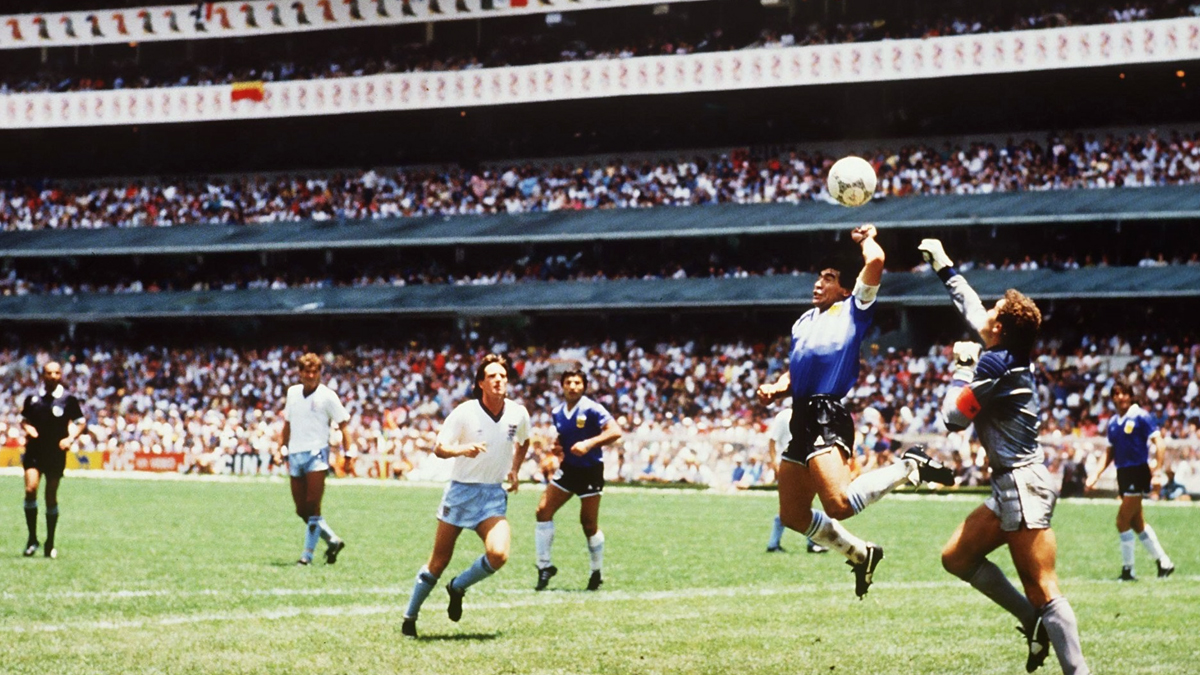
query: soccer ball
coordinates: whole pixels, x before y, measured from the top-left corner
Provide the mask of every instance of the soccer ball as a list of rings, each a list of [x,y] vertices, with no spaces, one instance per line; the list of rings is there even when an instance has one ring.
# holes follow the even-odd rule
[[[835,162],[828,172],[827,185],[829,193],[840,204],[850,207],[859,207],[871,200],[877,184],[877,178],[873,167],[865,160],[856,156],[847,156]]]

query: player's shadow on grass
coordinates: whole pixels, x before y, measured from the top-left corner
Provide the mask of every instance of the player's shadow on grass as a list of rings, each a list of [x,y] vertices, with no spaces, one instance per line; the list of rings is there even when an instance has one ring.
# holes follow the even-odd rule
[[[416,638],[419,642],[430,641],[487,641],[494,640],[502,634],[498,632],[496,633],[463,633],[436,635],[422,635]]]

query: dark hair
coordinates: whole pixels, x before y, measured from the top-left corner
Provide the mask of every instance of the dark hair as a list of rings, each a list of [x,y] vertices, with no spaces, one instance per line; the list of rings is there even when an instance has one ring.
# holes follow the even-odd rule
[[[1133,388],[1125,379],[1118,379],[1112,384],[1110,392],[1110,396],[1115,396],[1120,391],[1121,391],[1132,397],[1134,396]]]
[[[998,311],[996,321],[1001,325],[1000,346],[1019,356],[1027,356],[1032,352],[1041,323],[1041,313],[1034,301],[1015,289],[1008,289],[1004,296],[1004,303]]]
[[[486,369],[490,364],[498,363],[505,368],[506,375],[509,373],[510,369],[506,358],[500,354],[490,353],[484,356],[476,370],[472,395],[473,398],[482,398],[482,388],[481,384],[486,375]]]
[[[589,383],[588,377],[583,372],[580,368],[577,367],[565,372],[560,375],[560,385],[565,383],[566,380],[571,377],[578,377],[582,380],[585,391]]]
[[[861,256],[857,257],[849,254],[841,254],[837,255],[831,255],[821,260],[817,270],[818,274],[827,269],[831,269],[837,272],[839,285],[847,291],[853,291],[856,282],[863,265]]]

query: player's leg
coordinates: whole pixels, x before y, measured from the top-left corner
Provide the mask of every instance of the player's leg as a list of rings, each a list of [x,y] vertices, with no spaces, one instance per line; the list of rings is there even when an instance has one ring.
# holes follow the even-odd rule
[[[582,530],[585,535],[589,553],[591,574],[589,579],[588,590],[598,590],[602,582],[602,568],[604,555],[605,541],[604,533],[599,529],[599,514],[601,499],[601,494],[594,494],[580,498],[580,519]]]
[[[509,555],[512,529],[504,516],[495,516],[486,519],[477,526],[476,532],[484,543],[485,553],[475,560],[469,568],[451,580],[447,587],[449,602],[447,611],[449,619],[456,622],[461,618],[463,597],[469,587],[491,576],[506,563]]]
[[[46,518],[47,534],[43,549],[46,557],[57,558],[57,551],[55,545],[56,530],[59,517],[59,508],[57,498],[58,489],[62,478],[62,473],[48,473],[45,477],[46,486],[44,495],[46,504]]]
[[[461,532],[461,528],[439,520],[435,534],[434,544],[429,560],[418,572],[408,606],[403,618],[402,633],[410,637],[416,637],[416,622],[421,606],[436,585],[440,577],[452,559],[457,538]]]
[[[1055,569],[1057,547],[1054,533],[1049,527],[1038,529],[1023,528],[1005,534],[1012,559],[1024,586],[1026,595],[1037,610],[1038,622],[1045,628],[1065,675],[1085,675],[1090,672],[1083,657],[1076,617],[1068,601],[1059,588]]]
[[[778,514],[774,518],[772,524],[772,528],[767,545],[766,550],[768,553],[773,552],[784,552],[782,545],[782,538],[785,528],[781,518]]]
[[[290,482],[290,489],[297,515],[305,524],[304,548],[297,564],[304,565],[310,564],[318,536],[316,527],[310,526],[309,520],[311,515],[309,511],[310,505],[307,476],[292,464],[288,469],[291,473]],[[288,457],[290,463],[292,458]]]
[[[536,522],[535,531],[536,565],[539,574],[535,590],[543,590],[557,571],[552,564],[551,557],[555,528],[553,520],[555,514],[572,496],[571,492],[551,482],[544,490],[535,513]]]
[[[31,556],[35,554],[39,545],[37,534],[37,524],[38,508],[37,497],[40,480],[40,470],[36,468],[26,468],[24,472],[25,483],[24,496],[24,510],[28,533],[27,544],[24,552],[24,556]],[[27,455],[30,450],[26,449]]]
[[[326,564],[335,564],[339,553],[345,548],[345,542],[340,538],[336,534],[328,524],[322,513],[322,505],[328,467],[326,463],[326,468],[322,469],[319,465],[305,476],[306,488],[306,511],[309,515],[306,521],[309,528],[309,539],[306,539],[306,545],[310,543],[315,550],[316,539],[309,540],[312,536],[311,529],[315,524],[318,537],[327,543],[325,554]]]
[[[942,564],[945,570],[966,582],[1017,618],[1027,633],[1034,627],[1036,616],[1034,607],[1021,591],[1015,588],[1000,568],[986,558],[1006,541],[999,517],[987,506],[981,505],[970,514],[956,530],[942,550]]]
[[[1126,501],[1135,502],[1129,515],[1128,522],[1129,527],[1141,542],[1144,547],[1156,562],[1158,578],[1165,578],[1174,572],[1174,565],[1160,543],[1153,527],[1144,520],[1143,495],[1123,496],[1121,511],[1126,507]],[[1132,572],[1132,537],[1131,535],[1129,566]],[[1125,554],[1125,541],[1122,537],[1122,553]],[[1120,511],[1117,519],[1120,521]]]
[[[1134,581],[1135,550],[1136,546],[1135,537],[1135,526],[1144,526],[1144,522],[1141,516],[1142,495],[1122,494],[1121,501],[1116,517],[1116,526],[1118,533],[1120,550],[1122,562],[1122,570],[1118,580],[1123,581]]]

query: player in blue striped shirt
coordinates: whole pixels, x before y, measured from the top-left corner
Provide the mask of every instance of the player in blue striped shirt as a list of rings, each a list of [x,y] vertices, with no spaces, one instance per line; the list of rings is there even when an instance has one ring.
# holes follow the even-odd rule
[[[1152,474],[1149,462],[1149,448],[1152,443],[1156,450],[1155,468],[1163,468],[1166,456],[1165,441],[1153,417],[1134,402],[1132,389],[1128,383],[1119,381],[1112,385],[1110,395],[1117,413],[1109,418],[1106,429],[1109,445],[1105,464],[1086,485],[1089,492],[1110,464],[1116,463],[1118,488],[1121,502],[1116,518],[1123,564],[1119,581],[1134,581],[1135,534],[1156,561],[1159,578],[1166,578],[1174,572],[1174,566],[1159,542],[1154,529],[1144,519],[1142,501],[1152,491]]]
[[[560,467],[545,490],[537,509],[535,538],[537,557],[538,579],[535,590],[544,590],[558,569],[551,563],[551,551],[554,535],[554,515],[574,494],[580,497],[580,520],[591,559],[591,574],[587,588],[592,591],[598,590],[603,581],[601,571],[604,552],[604,535],[598,525],[599,506],[604,486],[603,446],[621,439],[622,431],[610,414],[603,406],[584,394],[588,383],[583,371],[577,369],[564,373],[560,378],[564,401],[553,409],[552,418],[558,434],[557,449],[562,458]]]
[[[842,400],[857,380],[862,342],[872,321],[886,254],[876,241],[876,228],[868,223],[853,230],[850,238],[860,246],[863,264],[838,261],[822,268],[812,290],[812,308],[793,324],[789,369],[776,383],[760,386],[756,394],[762,403],[793,395],[792,439],[783,455],[778,474],[780,518],[786,527],[805,534],[814,542],[844,554],[855,575],[857,596],[863,598],[873,580],[873,572],[883,556],[883,549],[850,533],[839,521],[854,516],[918,472],[921,479],[947,484],[953,483],[952,471],[927,457],[918,447],[905,451],[897,463],[863,474],[851,482],[849,460],[853,451],[854,428],[852,419]],[[819,497],[824,511],[812,509],[813,497]]]

